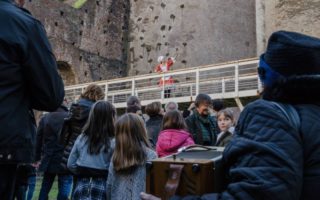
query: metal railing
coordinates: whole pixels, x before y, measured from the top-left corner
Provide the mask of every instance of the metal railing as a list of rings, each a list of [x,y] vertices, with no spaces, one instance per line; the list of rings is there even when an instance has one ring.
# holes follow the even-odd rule
[[[134,95],[138,96],[140,99],[143,106],[154,101],[160,101],[162,104],[172,100],[178,103],[187,102],[194,100],[198,93],[205,93],[209,95],[213,98],[236,98],[252,96],[256,96],[261,85],[257,75],[257,66],[258,62],[257,57],[253,59],[240,60],[226,63],[203,66],[179,70],[171,71],[167,73],[156,74],[156,73],[116,79],[69,86],[65,87],[66,97],[69,102],[75,102],[88,84],[94,83],[100,85],[105,91],[106,95],[105,99],[113,103],[115,107],[120,108],[126,107],[126,101],[129,96]],[[159,84],[160,79],[166,76],[173,76],[174,83],[171,87],[170,98],[165,98],[164,91],[168,86],[160,85]]]

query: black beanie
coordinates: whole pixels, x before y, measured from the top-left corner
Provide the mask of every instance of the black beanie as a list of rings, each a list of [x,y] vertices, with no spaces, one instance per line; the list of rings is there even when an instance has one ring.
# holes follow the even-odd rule
[[[277,31],[272,34],[269,39],[267,49],[263,57],[265,61],[272,69],[285,76],[298,75],[303,75],[320,74],[320,39],[298,33],[285,31]]]

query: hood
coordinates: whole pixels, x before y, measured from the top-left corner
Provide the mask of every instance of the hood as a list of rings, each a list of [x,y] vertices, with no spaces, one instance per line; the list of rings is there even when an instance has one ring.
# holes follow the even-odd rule
[[[91,107],[92,106],[94,102],[84,99],[80,99],[78,103],[74,104],[71,105],[70,110],[70,114],[72,119],[81,120],[87,120]]]
[[[191,138],[191,134],[183,130],[166,129],[168,130],[161,131],[159,136],[157,145],[162,149],[166,151],[174,151],[185,145],[184,144],[188,138]]]

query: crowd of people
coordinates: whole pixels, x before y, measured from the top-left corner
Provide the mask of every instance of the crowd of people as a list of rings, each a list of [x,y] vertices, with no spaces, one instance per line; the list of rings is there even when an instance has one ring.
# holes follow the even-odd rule
[[[226,146],[233,134],[233,112],[220,106],[219,110],[213,111],[213,103],[223,105],[222,100],[214,101],[206,94],[199,94],[195,100],[188,116],[183,117],[183,111],[179,111],[177,102],[170,101],[163,108],[161,102],[153,102],[145,106],[144,110],[148,117],[145,117],[139,98],[135,96],[128,97],[126,114],[117,117],[116,110],[112,104],[104,100],[104,92],[100,86],[91,83],[84,91],[77,102],[71,105],[69,112],[64,102],[56,111],[48,113],[42,116],[37,130],[36,161],[34,165],[38,167],[39,173],[43,173],[43,177],[40,191],[39,200],[47,199],[55,177],[58,177],[58,194],[57,199],[66,199],[70,196],[74,199],[139,199],[140,193],[145,190],[146,171],[144,166],[147,160],[176,154],[179,148],[196,144]]]
[[[145,165],[148,160],[175,154],[179,148],[195,144],[210,146],[225,146],[222,161],[226,174],[227,187],[220,193],[205,194],[202,196],[172,197],[173,199],[250,200],[264,199],[295,200],[319,200],[320,176],[320,96],[316,94],[320,87],[320,39],[294,32],[280,31],[273,33],[269,39],[266,52],[261,55],[258,70],[259,77],[263,85],[262,98],[247,105],[237,121],[232,110],[223,108],[221,101],[213,100],[206,94],[199,94],[187,110],[180,111],[176,102],[168,102],[163,110],[161,102],[153,102],[145,107],[144,114],[139,97],[133,96],[127,100],[127,109],[125,114],[118,116],[115,107],[105,99],[104,91],[97,85],[89,85],[81,95],[80,99],[68,109],[64,103],[64,85],[58,72],[56,60],[42,24],[23,8],[24,0],[0,0],[0,136],[0,198],[6,200],[25,199],[28,186],[28,198],[31,198],[35,183],[36,170],[43,174],[39,199],[48,199],[48,194],[56,177],[58,177],[58,199],[133,199],[154,200],[159,198],[145,193],[146,183],[146,172]],[[162,86],[166,91],[163,95],[169,99],[172,79],[168,76],[162,78]],[[157,71],[167,71],[173,63],[172,59],[162,60]],[[33,110],[47,111],[37,126]]]

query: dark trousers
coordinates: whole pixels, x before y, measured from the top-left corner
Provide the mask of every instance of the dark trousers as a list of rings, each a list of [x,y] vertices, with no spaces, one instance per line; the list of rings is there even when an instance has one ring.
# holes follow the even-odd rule
[[[39,196],[39,200],[46,200],[48,199],[48,195],[50,191],[53,184],[54,180],[57,175],[58,178],[58,193],[57,200],[67,200],[70,194],[70,192],[72,184],[72,176],[70,175],[63,175],[45,172],[43,177],[42,184]]]
[[[16,178],[17,168],[17,164],[0,164],[0,196],[2,200],[12,200],[13,198],[14,191]]]
[[[165,89],[164,92],[164,98],[170,98],[171,90],[172,89]]]

